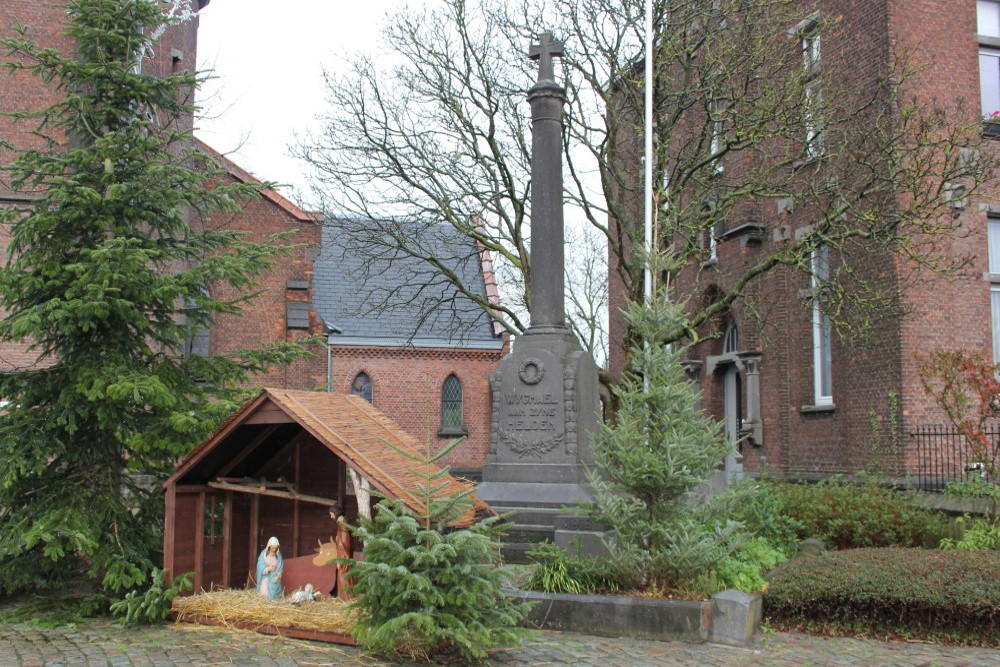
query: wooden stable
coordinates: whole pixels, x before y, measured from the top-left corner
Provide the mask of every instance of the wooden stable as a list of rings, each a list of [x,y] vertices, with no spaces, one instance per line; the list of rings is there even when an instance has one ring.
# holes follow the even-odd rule
[[[165,503],[164,566],[168,577],[194,571],[194,592],[216,588],[237,588],[252,585],[258,555],[270,536],[278,537],[289,575],[289,561],[310,562],[320,541],[329,541],[337,530],[327,508],[337,503],[345,510],[349,522],[355,522],[359,507],[349,471],[353,471],[363,483],[392,498],[401,498],[408,507],[419,512],[425,507],[417,492],[419,463],[400,452],[418,453],[417,441],[359,396],[267,388],[230,417],[180,463],[176,472],[164,483]],[[476,514],[491,511],[477,498],[474,506],[461,523],[471,522]],[[469,483],[450,477],[445,493],[469,487]],[[298,583],[285,578],[286,593]],[[327,586],[323,581],[313,581],[321,591]]]

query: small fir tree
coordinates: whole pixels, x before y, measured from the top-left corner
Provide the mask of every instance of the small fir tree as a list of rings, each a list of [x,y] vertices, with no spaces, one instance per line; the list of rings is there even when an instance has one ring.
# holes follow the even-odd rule
[[[634,305],[625,312],[630,325],[649,344],[631,349],[631,363],[615,393],[620,405],[613,423],[603,425],[592,443],[597,473],[589,476],[596,500],[587,510],[591,517],[615,529],[618,537],[618,547],[643,564],[649,584],[661,590],[678,587],[711,570],[737,548],[736,523],[724,520],[713,503],[693,504],[690,493],[708,480],[731,449],[719,425],[698,407],[698,395],[685,378],[679,345],[664,342],[678,339],[685,320],[682,305],[671,303],[664,294],[658,294],[650,306]]]
[[[249,186],[223,184],[220,170],[194,149],[186,121],[194,111],[187,100],[198,81],[190,71],[155,79],[140,67],[152,47],[146,35],[163,32],[165,4],[154,0],[71,0],[67,5],[67,30],[76,52],[62,53],[33,44],[25,27],[3,42],[9,71],[28,71],[60,92],[62,100],[38,113],[15,114],[45,141],[41,149],[23,151],[8,169],[13,190],[39,194],[27,210],[0,209],[0,223],[10,224],[12,239],[6,264],[0,272],[0,306],[10,314],[0,323],[0,342],[30,342],[38,361],[29,368],[0,373],[0,395],[8,402],[0,415],[0,593],[51,585],[82,570],[108,591],[121,591],[149,580],[162,537],[162,505],[154,488],[139,484],[137,473],[162,475],[244,397],[236,387],[270,363],[292,360],[301,351],[287,344],[235,356],[184,356],[185,343],[210,326],[215,315],[239,313],[239,301],[212,297],[218,286],[245,293],[283,247],[272,240],[251,244],[232,231],[205,228],[200,220],[215,212],[238,213],[237,199],[254,193]]]
[[[364,542],[365,560],[351,563],[349,575],[353,580],[352,592],[359,597],[351,605],[358,613],[353,633],[365,646],[376,651],[422,659],[453,652],[463,659],[485,659],[489,649],[498,644],[519,644],[527,631],[517,627],[530,606],[503,594],[499,568],[500,561],[499,544],[505,528],[496,516],[478,520],[467,528],[450,527],[471,508],[472,486],[453,494],[442,494],[447,469],[437,469],[434,464],[460,444],[460,439],[432,456],[429,443],[424,457],[399,450],[423,468],[418,491],[426,510],[417,515],[397,499],[379,501],[373,520],[359,517],[361,525],[352,531]]]

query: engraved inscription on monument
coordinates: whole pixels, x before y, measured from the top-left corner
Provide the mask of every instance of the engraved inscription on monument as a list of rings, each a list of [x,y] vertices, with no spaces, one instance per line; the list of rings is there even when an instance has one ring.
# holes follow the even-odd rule
[[[530,356],[516,360],[517,372],[504,374],[500,389],[500,415],[497,431],[498,446],[509,451],[519,458],[529,458],[542,459],[554,451],[561,453],[565,438],[565,418],[561,366],[552,355],[543,350],[534,350]]]

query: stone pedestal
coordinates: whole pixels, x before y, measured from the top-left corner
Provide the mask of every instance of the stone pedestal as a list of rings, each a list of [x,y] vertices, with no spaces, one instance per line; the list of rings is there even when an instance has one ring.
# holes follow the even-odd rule
[[[591,462],[590,439],[597,428],[600,407],[596,366],[589,354],[581,350],[574,336],[566,330],[534,332],[530,330],[516,340],[514,350],[501,361],[499,371],[492,376],[493,420],[489,456],[477,494],[499,512],[515,512],[510,538],[512,556],[545,538],[572,549],[578,544],[586,553],[600,549],[603,528],[566,512],[565,508],[593,499],[586,482],[586,465]]]

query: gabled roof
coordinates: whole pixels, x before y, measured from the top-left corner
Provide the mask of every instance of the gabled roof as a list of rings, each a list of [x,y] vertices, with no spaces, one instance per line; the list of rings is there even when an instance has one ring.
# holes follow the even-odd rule
[[[312,436],[378,490],[389,497],[402,499],[408,508],[420,514],[426,507],[417,490],[424,480],[417,472],[422,465],[402,452],[420,457],[420,448],[412,437],[368,402],[359,396],[283,389],[264,389],[260,394],[233,414],[211,435],[181,461],[176,471],[163,485],[164,489],[177,483],[198,468],[214,465],[213,451],[223,446],[244,422],[259,413],[278,409]],[[446,475],[437,484],[445,487],[436,494],[442,497],[452,492],[472,489],[471,483]],[[474,506],[459,523],[469,525],[477,512],[492,512],[487,505],[473,495]],[[429,464],[426,472],[433,474],[441,471],[437,465]]]
[[[327,218],[322,231],[322,250],[313,265],[313,304],[316,311],[337,334],[330,337],[331,344],[476,348],[499,349],[503,342],[490,316],[468,296],[461,293],[442,276],[442,271],[451,272],[484,303],[498,304],[491,263],[484,264],[483,248],[448,224],[399,223],[398,230],[408,245],[422,256],[416,257],[397,248],[398,241],[385,233],[392,221],[372,223],[364,220]]]
[[[212,158],[218,163],[220,168],[241,183],[263,184],[262,182],[223,154],[216,150],[200,139],[194,138],[195,144],[198,149]],[[321,214],[306,212],[271,188],[261,188],[259,191],[262,198],[266,199],[283,210],[297,220],[315,222],[322,219]]]

